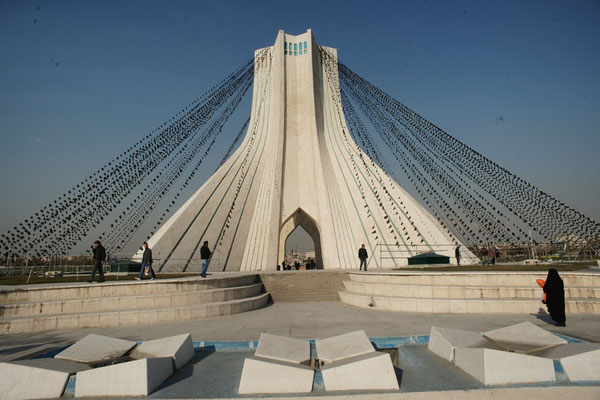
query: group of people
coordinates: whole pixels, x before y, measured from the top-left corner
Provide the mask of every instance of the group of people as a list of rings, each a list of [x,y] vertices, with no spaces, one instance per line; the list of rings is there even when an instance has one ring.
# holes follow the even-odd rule
[[[106,259],[106,251],[99,240],[96,240],[92,247],[92,256],[94,263],[88,283],[92,283],[95,277],[96,273],[98,273],[98,282],[105,282],[103,267]],[[135,280],[141,280],[145,274],[151,274],[151,280],[155,280],[156,276],[153,265],[152,251],[146,241],[143,244],[142,264],[139,273]],[[202,264],[201,276],[205,279],[208,267],[212,254],[208,245],[208,241],[204,241],[203,245],[200,250],[200,253]]]
[[[303,266],[308,270],[317,268],[317,266],[314,260],[315,259],[312,259],[303,264],[298,261],[292,262],[290,262],[282,261],[281,265],[277,265],[277,270],[299,270]]]
[[[500,250],[497,248],[491,248],[487,249],[483,249],[479,252],[478,256],[481,258],[487,257],[487,261],[482,263],[485,264],[495,265],[496,261],[500,258]],[[461,254],[460,245],[455,248],[455,258],[458,266],[460,266],[461,258]]]
[[[564,284],[559,275],[557,270],[552,268],[548,272],[547,278],[543,286],[543,290],[545,294],[544,300],[551,318],[555,321],[557,326],[566,327]],[[104,282],[103,264],[106,258],[106,252],[100,241],[98,240],[92,245],[94,265],[88,282],[92,282],[97,271],[99,275],[99,282]],[[147,242],[143,243],[142,265],[139,274],[136,279],[141,280],[144,274],[151,274],[151,280],[157,279],[152,265],[153,263],[152,252]],[[200,250],[202,265],[201,277],[205,277],[212,254],[208,246],[208,241],[204,241],[203,245]],[[368,254],[364,244],[358,249],[358,257],[360,261],[359,270],[367,271],[368,258]],[[301,265],[298,261],[291,263],[286,263],[284,260],[278,269],[289,270],[299,270]],[[455,257],[458,265],[460,265],[461,256],[460,251],[460,246],[455,247]],[[314,259],[306,264],[306,269],[312,269],[317,268]],[[499,254],[494,253],[494,259],[498,258]],[[499,253],[498,249],[494,250]]]

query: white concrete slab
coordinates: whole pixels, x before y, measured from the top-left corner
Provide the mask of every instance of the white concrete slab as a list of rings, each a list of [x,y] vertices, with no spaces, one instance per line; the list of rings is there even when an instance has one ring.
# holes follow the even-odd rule
[[[600,381],[600,349],[586,352],[559,359],[561,364],[570,381]]]
[[[30,399],[53,398],[57,398],[61,396],[67,383],[70,373],[62,371],[42,368],[14,363],[0,363],[0,399],[21,400]]]
[[[312,391],[312,387],[314,375],[313,369],[307,366],[299,364],[293,364],[272,360],[251,357],[245,359],[238,392],[240,394],[273,393],[307,393]]]
[[[11,364],[16,364],[20,365],[46,369],[55,371],[64,372],[71,374],[75,374],[77,372],[87,370],[92,368],[85,364],[65,360],[50,358],[39,358],[41,359],[36,359],[13,361],[8,362]]]
[[[164,357],[162,358],[148,358],[102,367],[85,371],[78,372],[76,378],[75,397],[125,396],[147,396],[166,379],[173,373],[173,362],[171,357]]]
[[[305,363],[310,361],[310,343],[305,340],[279,336],[266,333],[262,333],[260,337],[258,346],[254,356],[270,359],[298,364]]]
[[[95,334],[89,334],[60,353],[54,358],[85,363],[96,363],[123,356],[131,349],[136,346],[136,342],[109,337]]]
[[[470,375],[487,385],[526,383],[556,381],[555,377],[554,364],[552,360],[528,355],[497,350],[476,348],[455,348],[455,365],[462,369]]]
[[[566,344],[565,340],[529,322],[524,322],[519,324],[484,332],[483,335],[507,350],[526,354],[561,345]]]
[[[477,332],[452,329],[432,326],[430,332],[430,337],[428,345],[428,350],[451,362],[454,360],[454,349],[457,347],[469,348],[478,347],[484,347],[488,345],[488,341]]]
[[[556,360],[559,360],[563,358],[573,356],[592,351],[600,349],[600,343],[567,343],[567,344],[555,347],[550,349],[547,349],[531,354],[539,357],[548,358]]]
[[[315,344],[318,358],[326,363],[337,361],[361,355],[375,352],[375,350],[364,330],[361,330],[341,335],[323,339],[316,340]]]
[[[327,391],[344,390],[399,390],[398,382],[392,362],[389,353],[374,352],[331,363],[323,366],[322,373],[324,384]]]
[[[195,356],[191,334],[185,334],[158,339],[156,340],[146,341],[136,347],[132,352],[130,356],[131,358],[136,359],[162,357],[170,357],[173,359],[175,369],[179,369]]]

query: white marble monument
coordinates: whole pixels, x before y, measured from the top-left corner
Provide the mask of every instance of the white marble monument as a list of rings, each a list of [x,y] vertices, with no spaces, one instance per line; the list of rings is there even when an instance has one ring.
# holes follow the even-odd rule
[[[255,51],[252,109],[246,136],[236,151],[212,176],[148,241],[155,254],[164,254],[163,271],[198,271],[201,267],[199,249],[203,241],[208,241],[213,253],[209,270],[224,271],[275,270],[284,258],[285,240],[296,227],[302,226],[314,241],[316,263],[319,268],[332,269],[340,268],[359,269],[357,250],[364,243],[369,254],[373,254],[377,243],[385,243],[395,250],[396,257],[381,260],[373,257],[370,268],[393,268],[407,264],[407,258],[417,254],[413,244],[422,244],[422,250],[448,256],[454,264],[454,247],[461,242],[367,155],[359,148],[350,135],[341,103],[337,65],[337,49],[319,45],[310,29],[305,33],[292,35],[280,30],[274,44]],[[462,245],[462,257],[465,263],[477,259]]]

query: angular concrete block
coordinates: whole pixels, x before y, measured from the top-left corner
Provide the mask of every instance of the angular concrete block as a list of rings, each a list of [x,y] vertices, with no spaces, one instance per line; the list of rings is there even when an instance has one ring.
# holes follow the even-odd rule
[[[567,344],[544,350],[536,352],[532,354],[538,357],[549,358],[555,360],[561,360],[561,359],[600,349],[600,343],[567,343]]]
[[[373,352],[331,363],[322,367],[322,374],[325,387],[327,391],[342,390],[398,390],[399,387],[394,368],[389,353]]]
[[[195,356],[191,334],[187,334],[179,335],[150,341],[146,341],[136,347],[132,352],[130,356],[131,358],[136,359],[162,357],[171,357],[174,362],[175,369],[179,369],[183,366]]]
[[[482,334],[506,350],[526,354],[561,345],[566,344],[565,340],[529,322],[525,322],[518,324],[485,332]]]
[[[326,363],[343,360],[344,359],[361,355],[375,352],[375,350],[364,330],[362,330],[324,339],[316,340],[315,344],[318,358]]]
[[[54,358],[85,363],[96,363],[120,357],[126,354],[131,349],[136,346],[136,342],[109,337],[93,334],[89,334],[60,353]]]
[[[61,396],[69,378],[70,373],[65,371],[42,368],[35,366],[12,363],[0,363],[0,399],[9,399],[13,400],[51,398],[57,398]]]
[[[88,370],[92,368],[85,364],[65,360],[50,358],[41,358],[39,359],[34,359],[14,361],[8,362],[11,364],[15,364],[32,367],[45,369],[73,374],[80,371]]]
[[[251,357],[245,359],[238,392],[240,394],[267,393],[306,393],[311,392],[313,383],[314,373],[313,369],[307,366],[299,364],[291,364],[278,361],[262,359]]]
[[[431,326],[430,337],[428,345],[428,350],[451,362],[454,360],[454,349],[457,347],[469,348],[476,347],[484,347],[488,345],[488,341],[477,332],[467,331],[445,328]]]
[[[255,356],[269,359],[300,364],[310,361],[310,345],[309,341],[280,336],[264,333],[262,333],[260,337],[258,346],[255,353]]]
[[[75,397],[125,396],[146,396],[150,393],[172,374],[173,370],[173,362],[171,357],[165,357],[161,358],[148,358],[107,366],[77,373],[76,378]]]
[[[600,345],[595,343],[582,343],[580,344],[594,345],[595,350],[588,350],[593,346],[589,346],[586,352],[583,347],[576,349],[572,347],[571,352],[577,351],[577,353],[572,355],[560,358],[560,362],[570,381],[600,381]],[[568,345],[558,347],[567,347]],[[563,353],[567,354],[567,350]]]
[[[556,381],[555,377],[554,364],[552,360],[538,357],[498,350],[475,348],[455,348],[455,365],[484,384],[489,385],[541,382]]]

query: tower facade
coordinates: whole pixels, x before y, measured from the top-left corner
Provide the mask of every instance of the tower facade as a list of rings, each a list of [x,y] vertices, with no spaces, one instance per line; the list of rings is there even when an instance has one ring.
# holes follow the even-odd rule
[[[162,271],[196,271],[200,269],[200,248],[205,240],[213,251],[209,271],[230,271],[273,270],[284,258],[285,240],[296,227],[302,226],[314,240],[316,264],[320,268],[358,269],[358,249],[363,243],[372,257],[368,268],[391,268],[406,265],[408,257],[430,251],[449,256],[454,262],[454,248],[460,242],[361,150],[351,137],[347,127],[341,102],[336,64],[337,50],[317,45],[312,31],[294,36],[280,30],[274,45],[255,51],[254,80],[251,117],[245,138],[237,150],[215,173],[148,241]],[[461,253],[467,258],[473,257],[464,246]]]

